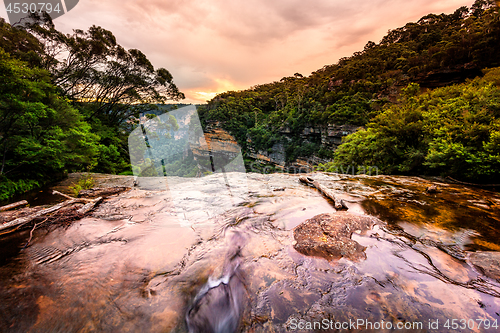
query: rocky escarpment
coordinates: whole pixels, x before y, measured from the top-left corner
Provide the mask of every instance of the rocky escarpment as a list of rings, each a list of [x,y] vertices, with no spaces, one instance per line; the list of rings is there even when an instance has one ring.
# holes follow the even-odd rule
[[[223,129],[217,126],[219,124],[212,124],[206,128],[205,127],[204,133],[199,142],[194,142],[190,148],[195,159],[202,165],[204,161],[212,166],[207,168],[208,171],[215,171],[216,169],[225,168],[241,154],[241,149],[233,136]],[[232,170],[235,171],[244,171],[242,170]],[[240,168],[244,168],[242,164]]]
[[[480,69],[471,64],[463,65],[441,69],[419,74],[415,79],[415,82],[419,83],[421,87],[430,88],[444,87],[449,85],[462,83],[466,81],[466,79],[472,79],[479,76],[484,76]]]
[[[310,156],[299,157],[292,161],[287,158],[286,149],[287,143],[291,142],[293,137],[290,127],[284,127],[279,130],[284,140],[276,143],[268,150],[259,150],[255,148],[251,138],[247,138],[247,147],[246,156],[261,162],[273,165],[277,168],[294,173],[311,172],[312,166],[331,161],[327,159],[312,155]],[[204,129],[204,138],[207,143],[197,144],[191,148],[195,157],[199,158],[210,155],[215,156],[224,160],[231,160],[241,152],[239,144],[232,135],[222,128],[222,124],[218,122],[207,123],[207,125]],[[329,151],[334,151],[342,142],[342,138],[357,131],[361,127],[357,126],[344,124],[345,125],[327,124],[328,125],[318,126],[307,125],[300,134],[303,144],[313,143],[320,143],[323,148]]]
[[[252,146],[252,142],[250,138],[247,140],[248,144],[248,153],[249,157],[272,164],[283,169],[294,169],[298,172],[310,172],[312,166],[331,161],[326,158],[322,158],[314,155],[308,156],[304,156],[297,158],[293,161],[287,161],[286,150],[286,144],[291,141],[293,136],[290,127],[286,126],[280,129],[280,133],[283,137],[285,141],[276,143],[267,151],[261,150],[257,150]],[[306,125],[300,134],[302,144],[315,143],[320,143],[322,148],[329,151],[334,151],[342,142],[342,138],[357,131],[361,127],[347,124],[340,125],[336,124],[328,124],[324,125]]]

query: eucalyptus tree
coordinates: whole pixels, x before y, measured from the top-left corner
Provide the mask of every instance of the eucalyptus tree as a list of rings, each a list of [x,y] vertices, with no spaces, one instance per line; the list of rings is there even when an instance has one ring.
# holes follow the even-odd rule
[[[86,105],[85,115],[88,119],[99,118],[108,125],[117,126],[128,120],[132,116],[137,116],[142,110],[139,105],[161,104],[169,100],[179,100],[184,98],[184,94],[179,91],[170,72],[164,68],[155,69],[144,53],[137,49],[128,50],[117,43],[116,38],[111,31],[95,25],[86,30],[75,30],[69,35],[56,30],[51,18],[47,15],[41,15],[34,13],[31,20],[24,25],[24,29],[38,38],[42,45],[43,51],[43,67],[51,72],[53,76],[53,83],[60,88],[63,94],[73,101]]]

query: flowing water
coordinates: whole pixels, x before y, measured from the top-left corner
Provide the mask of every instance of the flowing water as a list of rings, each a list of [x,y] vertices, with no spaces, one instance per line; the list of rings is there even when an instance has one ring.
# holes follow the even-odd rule
[[[307,219],[322,213],[335,213],[333,205],[316,190],[300,184],[297,176],[280,174],[267,175],[247,174],[249,196],[236,198],[231,209],[214,216],[203,213],[213,207],[217,193],[209,200],[195,196],[197,186],[211,186],[211,176],[198,179],[196,183],[186,184],[186,197],[172,199],[167,191],[134,189],[108,199],[89,216],[66,227],[53,230],[36,230],[28,247],[24,247],[29,237],[29,230],[0,239],[0,332],[191,332],[231,331],[236,327],[245,332],[275,332],[319,330],[327,327],[334,331],[347,323],[360,325],[343,330],[376,331],[395,331],[386,325],[414,325],[411,331],[444,332],[447,320],[464,319],[469,328],[462,329],[459,320],[456,332],[495,332],[491,325],[500,321],[500,282],[485,275],[469,261],[469,255],[475,251],[500,251],[500,197],[497,193],[446,184],[438,184],[440,192],[431,195],[424,192],[431,182],[415,177],[309,175],[331,189],[347,202],[349,212],[377,216],[380,220],[374,229],[362,234],[354,233],[352,238],[365,247],[366,259],[356,262],[345,259],[328,261],[321,258],[303,256],[294,250],[293,228]],[[179,217],[174,203],[182,202],[194,212],[189,223]]]

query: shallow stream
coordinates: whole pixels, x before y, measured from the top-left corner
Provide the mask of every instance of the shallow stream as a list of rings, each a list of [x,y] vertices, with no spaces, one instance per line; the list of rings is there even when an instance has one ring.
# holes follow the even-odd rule
[[[241,307],[234,315],[241,315],[240,329],[245,332],[275,332],[321,330],[328,324],[332,332],[351,324],[345,331],[395,331],[396,325],[412,325],[412,331],[441,332],[456,319],[465,321],[466,329],[459,320],[456,332],[496,332],[492,325],[500,325],[500,282],[486,275],[469,261],[470,254],[476,251],[500,251],[500,197],[497,193],[460,186],[438,183],[439,193],[429,194],[424,190],[432,183],[418,177],[359,176],[316,174],[310,175],[344,199],[352,213],[373,215],[380,219],[379,224],[364,234],[353,234],[353,239],[365,247],[366,259],[355,262],[345,259],[328,261],[321,258],[304,256],[294,250],[293,227],[320,213],[335,213],[333,205],[316,190],[299,183],[297,176],[281,174],[247,174],[248,196],[240,195],[232,201],[232,208],[214,215],[204,213],[219,204],[217,193],[210,197],[197,197],[197,188],[211,186],[211,175],[185,185],[185,196],[172,198],[168,191],[136,189],[109,198],[89,216],[65,228],[35,231],[29,246],[24,248],[29,236],[30,230],[0,239],[0,332],[187,332],[186,315],[197,296],[207,294],[207,286],[229,285],[228,262],[233,272],[238,269],[238,293],[233,293],[232,302]],[[179,218],[177,207],[180,201],[192,213],[188,222]],[[228,315],[215,305],[206,310],[211,317]],[[238,251],[238,264],[230,264]]]

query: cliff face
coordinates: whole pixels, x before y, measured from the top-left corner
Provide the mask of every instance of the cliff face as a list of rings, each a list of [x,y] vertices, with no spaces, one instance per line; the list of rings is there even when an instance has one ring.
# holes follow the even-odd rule
[[[208,152],[216,151],[230,155],[236,154],[240,153],[240,148],[234,137],[232,136],[226,131],[224,129],[211,126],[204,131],[204,135],[206,143],[198,144],[194,147],[191,148],[195,156],[198,155],[208,154]]]
[[[275,144],[268,151],[255,149],[250,138],[247,139],[247,148],[246,155],[250,158],[270,164],[282,169],[288,168],[305,169],[302,171],[306,171],[313,165],[330,161],[313,155],[297,157],[293,162],[287,161],[286,150],[286,144],[292,141],[293,137],[290,127],[283,127],[280,132],[284,140]],[[333,152],[342,142],[342,138],[357,131],[361,127],[350,125],[344,125],[328,124],[324,126],[306,126],[300,134],[301,139],[304,144],[315,142],[320,142],[322,147]],[[205,139],[208,146],[206,149],[211,152],[217,152],[228,157],[233,156],[240,152],[240,148],[234,137],[222,128],[220,123],[210,123],[205,129]],[[208,154],[208,151],[196,151],[194,156]]]
[[[321,132],[321,141],[322,145],[333,150],[335,150],[342,142],[342,138],[357,131],[361,126],[348,125],[344,125],[328,124],[326,127],[320,128]],[[308,127],[304,131],[308,130]]]
[[[227,171],[233,168],[238,169],[232,171],[243,171],[243,161],[241,158],[241,148],[233,137],[228,132],[217,126],[217,124],[214,124],[207,127],[204,131],[204,136],[200,137],[200,142],[194,142],[190,147],[193,154],[194,158],[203,169],[204,172],[208,171],[213,172],[221,168]]]
[[[300,134],[303,144],[315,142],[320,142],[322,148],[331,151],[335,151],[342,142],[342,138],[357,131],[361,127],[352,125],[346,125],[328,124],[323,126],[306,126]],[[307,172],[311,171],[311,167],[320,163],[325,163],[331,160],[312,155],[308,156],[301,156],[297,158],[292,162],[287,162],[285,148],[283,143],[276,144],[268,151],[256,151],[251,146],[250,140],[249,156],[255,159],[267,162],[283,168],[294,168],[300,172]],[[293,136],[289,127],[284,127],[280,132],[287,141],[292,141]]]

